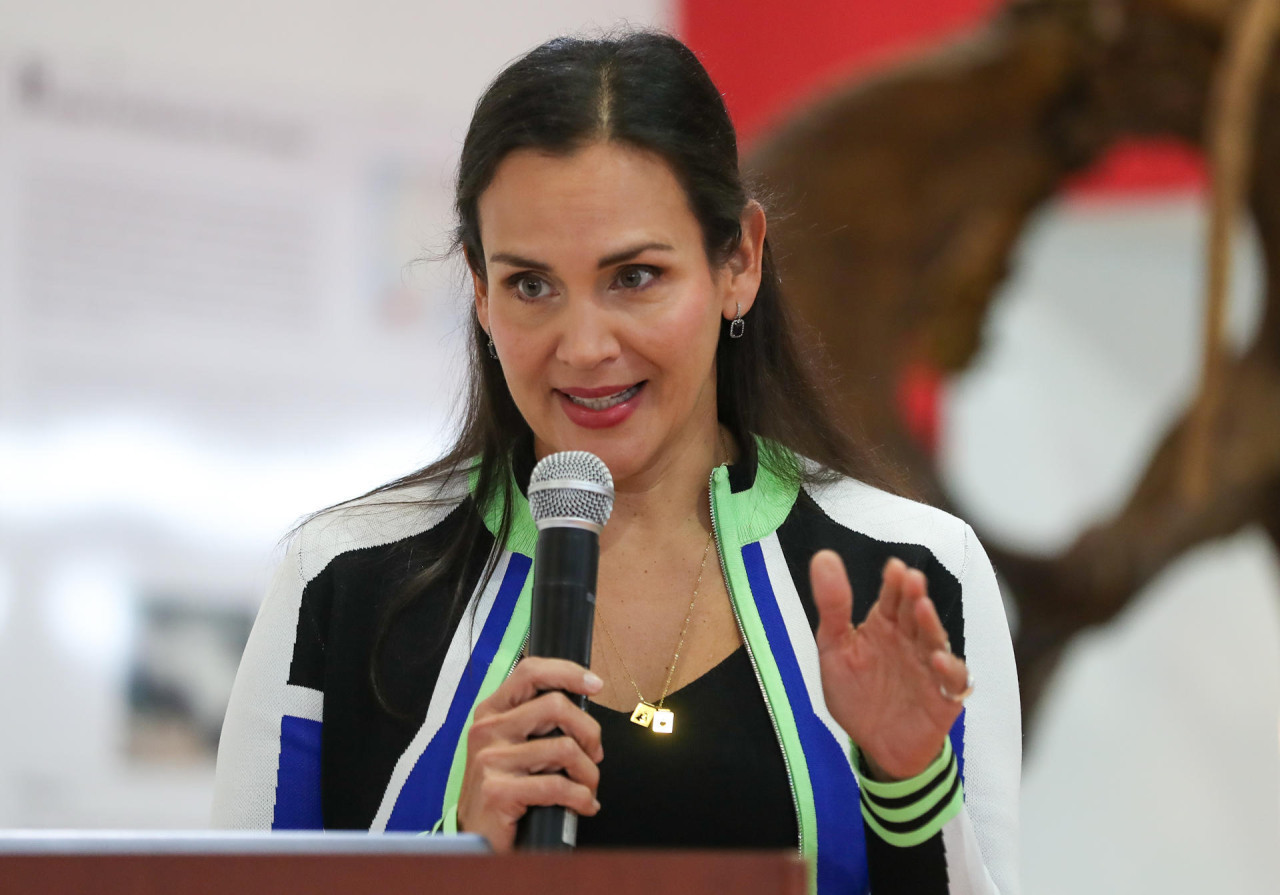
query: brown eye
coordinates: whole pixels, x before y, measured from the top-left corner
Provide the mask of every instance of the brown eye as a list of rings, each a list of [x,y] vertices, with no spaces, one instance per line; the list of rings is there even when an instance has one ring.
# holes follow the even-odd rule
[[[657,275],[652,269],[645,267],[632,267],[625,269],[619,273],[618,282],[624,289],[637,289],[646,286]]]

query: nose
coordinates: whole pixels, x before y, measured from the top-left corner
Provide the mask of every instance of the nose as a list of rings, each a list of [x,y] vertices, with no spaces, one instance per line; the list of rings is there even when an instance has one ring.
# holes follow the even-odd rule
[[[569,366],[578,369],[591,369],[620,356],[620,343],[617,331],[617,321],[609,311],[592,298],[567,301],[561,312],[561,323],[556,352],[557,359]]]

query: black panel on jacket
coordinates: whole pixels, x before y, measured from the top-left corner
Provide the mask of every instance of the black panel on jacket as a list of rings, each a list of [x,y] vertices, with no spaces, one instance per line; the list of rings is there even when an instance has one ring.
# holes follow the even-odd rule
[[[289,684],[323,691],[326,636],[332,603],[332,589],[330,579],[322,574],[305,585],[302,595],[288,679]]]
[[[949,876],[947,871],[945,850],[940,832],[916,846],[904,847],[888,844],[868,828],[865,835],[870,885],[870,890],[877,895],[916,895],[920,893],[949,892]]]
[[[384,709],[375,696],[370,673],[374,643],[382,622],[408,580],[442,555],[448,535],[464,524],[464,514],[477,514],[473,501],[467,498],[442,522],[428,531],[390,544],[340,553],[304,590],[291,682],[323,690],[325,703],[321,762],[323,822],[330,829],[368,829],[396,763],[424,721],[433,683],[438,678],[451,635],[478,580],[494,540],[482,524],[464,568],[458,567],[393,617],[379,656],[379,685],[394,714]],[[463,600],[456,606],[453,597],[461,577]]]
[[[660,735],[631,723],[629,714],[589,703],[588,711],[601,725],[604,754],[598,791],[602,811],[579,820],[578,845],[585,847],[710,848],[755,848],[796,849],[799,840],[796,812],[783,755],[745,647],[740,646],[728,658],[666,699],[666,706],[676,713],[674,733]]]
[[[961,588],[958,579],[937,560],[932,551],[921,545],[885,542],[841,526],[830,518],[804,489],[777,534],[784,556],[812,628],[816,631],[818,618],[809,581],[809,562],[818,549],[835,549],[844,562],[854,594],[853,618],[854,624],[862,624],[879,594],[884,565],[892,556],[925,573],[929,593],[949,638],[953,653],[963,658],[965,654],[963,617],[961,605]]]
[[[743,493],[753,487],[757,470],[757,464],[740,461],[727,467],[727,472],[731,493]]]

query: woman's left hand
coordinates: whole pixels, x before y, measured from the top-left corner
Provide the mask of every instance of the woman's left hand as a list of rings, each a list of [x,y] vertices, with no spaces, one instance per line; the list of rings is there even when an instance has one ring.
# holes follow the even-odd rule
[[[923,772],[938,756],[967,694],[968,672],[964,662],[950,652],[947,636],[926,590],[926,576],[894,557],[885,566],[880,595],[863,623],[855,628],[851,621],[853,593],[841,559],[833,550],[822,550],[811,559],[810,574],[813,593],[820,616],[817,638],[824,695],[828,709],[862,752],[877,780],[905,779]]]

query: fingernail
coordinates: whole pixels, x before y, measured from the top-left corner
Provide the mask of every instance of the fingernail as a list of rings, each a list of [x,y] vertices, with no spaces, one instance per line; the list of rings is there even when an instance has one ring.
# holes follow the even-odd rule
[[[596,813],[600,811],[601,805],[598,799],[594,799],[593,802],[593,807]]]
[[[596,674],[589,670],[584,673],[584,684],[587,690],[593,693],[599,691],[603,686],[603,680]]]

